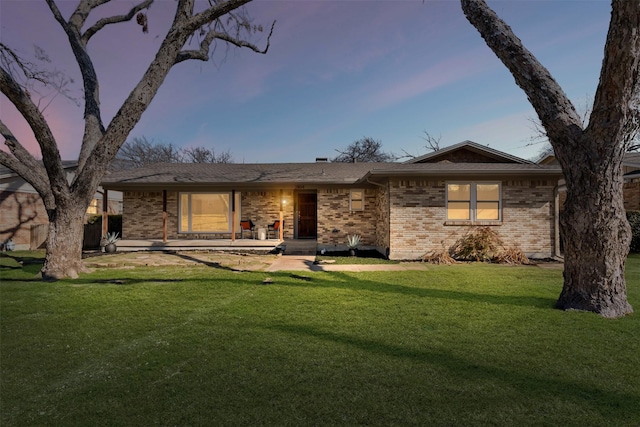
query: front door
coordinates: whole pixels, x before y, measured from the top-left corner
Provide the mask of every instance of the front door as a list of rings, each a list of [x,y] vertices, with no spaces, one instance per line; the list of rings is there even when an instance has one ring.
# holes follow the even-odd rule
[[[298,238],[317,238],[317,198],[315,193],[298,193]]]

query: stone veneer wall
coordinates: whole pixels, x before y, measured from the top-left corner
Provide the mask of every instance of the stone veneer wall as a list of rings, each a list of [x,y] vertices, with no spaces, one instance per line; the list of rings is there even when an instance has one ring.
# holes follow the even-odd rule
[[[419,179],[407,180],[393,179],[390,184],[390,259],[416,259],[429,252],[451,247],[457,239],[474,227],[473,225],[446,225],[445,181],[439,181]],[[555,222],[554,215],[554,190],[555,182],[540,180],[520,180],[516,181],[502,181],[502,221],[487,223],[496,231],[507,247],[517,247],[531,257],[548,257],[553,255]]]
[[[161,239],[163,234],[162,221],[162,191],[149,192],[127,191],[123,193],[123,239]],[[256,225],[265,227],[279,218],[280,200],[280,191],[265,191],[263,192],[241,192],[241,206],[237,213],[241,219],[251,219]],[[167,227],[169,239],[202,239],[231,238],[231,233],[178,233],[178,192],[167,191]],[[292,192],[283,192],[283,198],[288,202],[284,205],[285,237],[289,238],[293,237],[293,209]]]
[[[365,193],[364,211],[350,211],[350,188],[344,188],[324,187],[317,190],[317,220],[318,246],[324,245],[329,250],[346,248],[347,235],[357,234],[361,235],[361,246],[376,246],[377,238],[376,232],[377,216],[377,189],[364,189]]]
[[[48,218],[44,204],[39,194],[35,193],[4,191],[0,193],[0,202],[1,216],[0,227],[2,230],[0,233],[0,243],[11,238],[15,245],[15,249],[20,250],[26,250],[30,249],[31,225],[49,224]]]

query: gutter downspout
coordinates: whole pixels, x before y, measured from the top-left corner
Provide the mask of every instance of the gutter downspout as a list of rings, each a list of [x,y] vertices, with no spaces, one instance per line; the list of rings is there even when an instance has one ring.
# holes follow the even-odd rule
[[[563,256],[560,251],[560,241],[559,218],[559,213],[560,209],[559,202],[559,192],[560,186],[558,183],[554,188],[554,256],[557,258],[563,259]]]

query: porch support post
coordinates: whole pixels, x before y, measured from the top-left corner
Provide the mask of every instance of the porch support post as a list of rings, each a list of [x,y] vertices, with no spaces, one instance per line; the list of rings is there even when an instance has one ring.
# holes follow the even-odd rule
[[[283,196],[283,190],[280,190],[280,204],[279,219],[280,223],[279,232],[279,241],[283,241],[284,230],[283,229],[283,203],[284,205]]]
[[[232,190],[231,195],[231,204],[232,208],[231,217],[232,222],[231,233],[231,241],[235,243],[236,229],[236,216],[235,195],[235,190]]]
[[[102,236],[104,237],[107,235],[108,231],[108,190],[104,188],[103,192],[102,207]]]
[[[166,189],[162,191],[162,213],[163,235],[163,242],[166,243],[168,238],[167,225],[167,191]]]

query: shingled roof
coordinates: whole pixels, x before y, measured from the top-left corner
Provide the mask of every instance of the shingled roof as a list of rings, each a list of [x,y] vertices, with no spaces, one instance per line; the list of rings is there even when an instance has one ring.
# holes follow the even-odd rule
[[[136,169],[113,173],[103,179],[102,184],[107,188],[134,187],[142,185],[159,185],[168,186],[195,185],[262,184],[290,184],[294,183],[335,184],[353,184],[362,178],[372,167],[372,163],[266,163],[262,164],[210,163],[159,163]],[[380,165],[393,165],[384,163]]]
[[[457,164],[447,163],[425,163],[411,164],[389,163],[284,163],[246,164],[160,163],[141,168],[112,173],[103,179],[102,186],[108,189],[118,189],[150,187],[219,186],[247,186],[258,185],[262,186],[316,184],[346,185],[360,183],[373,176],[426,175],[554,175],[560,176],[560,167],[530,164],[472,163]]]

